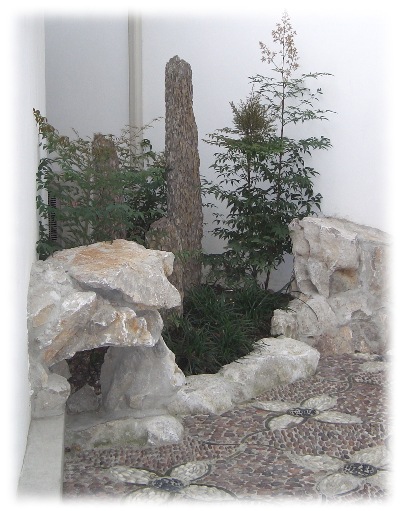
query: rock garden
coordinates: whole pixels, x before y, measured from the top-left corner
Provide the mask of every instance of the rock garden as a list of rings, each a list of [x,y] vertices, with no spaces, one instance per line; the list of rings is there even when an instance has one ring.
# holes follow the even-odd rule
[[[389,295],[386,273],[390,241],[383,231],[320,213],[322,197],[313,191],[314,170],[307,159],[312,151],[330,149],[327,137],[289,138],[285,126],[312,119],[324,121],[330,113],[313,107],[320,90],[314,91],[307,85],[324,73],[297,76],[298,58],[289,17],[285,13],[272,36],[280,54],[261,43],[262,57],[277,77],[252,77],[252,94],[238,105],[232,103],[233,127],[216,130],[205,142],[216,147],[213,181],[201,179],[197,128],[193,111],[192,69],[188,63],[176,56],[167,61],[165,73],[165,152],[156,155],[142,129],[124,131],[120,137],[97,134],[90,140],[71,140],[59,134],[38,111],[34,111],[45,156],[38,169],[39,259],[32,268],[28,302],[29,355],[32,415],[35,419],[65,414],[64,498],[73,499],[82,497],[165,500],[238,501],[302,498],[307,501],[338,501],[380,499],[387,495],[391,445],[387,405],[387,375],[390,364]],[[219,254],[203,254],[205,196],[212,202],[215,213],[212,235],[224,244]],[[269,288],[271,275],[288,254],[294,255],[293,276],[284,288],[277,291]],[[228,207],[223,216],[217,204]]]

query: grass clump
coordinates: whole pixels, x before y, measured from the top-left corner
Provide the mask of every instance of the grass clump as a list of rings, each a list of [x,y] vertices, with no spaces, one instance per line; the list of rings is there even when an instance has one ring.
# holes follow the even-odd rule
[[[216,373],[222,366],[234,361],[250,353],[253,349],[255,342],[264,337],[268,337],[270,333],[270,323],[274,310],[278,308],[285,308],[289,300],[289,295],[267,291],[257,286],[251,286],[232,290],[202,285],[191,289],[183,300],[183,316],[173,315],[167,320],[163,335],[164,340],[176,357],[176,362],[185,375],[190,375],[208,373]]]

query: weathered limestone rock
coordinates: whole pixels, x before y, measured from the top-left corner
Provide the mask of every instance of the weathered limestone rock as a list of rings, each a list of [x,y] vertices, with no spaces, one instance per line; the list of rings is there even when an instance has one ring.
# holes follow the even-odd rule
[[[165,101],[166,105],[165,126],[165,154],[167,171],[167,218],[153,226],[157,232],[148,234],[149,246],[169,251],[175,254],[182,253],[187,259],[182,267],[182,283],[178,274],[173,282],[181,293],[194,285],[199,284],[201,279],[201,263],[198,257],[202,250],[203,220],[201,193],[201,184],[199,171],[200,163],[198,149],[198,133],[193,110],[193,97],[192,74],[190,65],[176,55],[167,63],[165,73]]]
[[[276,386],[292,382],[312,376],[316,370],[320,356],[318,351],[307,344],[293,339],[282,338],[268,338],[258,341],[254,350],[249,355],[223,367],[217,374],[207,374],[187,377],[185,386],[181,388],[168,406],[168,410],[173,414],[183,415],[209,413],[222,413],[230,409],[235,405],[246,401]]]
[[[52,259],[59,262],[68,275],[88,290],[94,290],[100,295],[119,304],[133,304],[138,308],[155,310],[175,306],[179,303],[180,297],[167,278],[173,271],[174,257],[171,253],[147,249],[141,245],[121,239],[110,242],[97,243],[86,247],[80,247],[56,252]]]
[[[101,371],[100,381],[102,391],[103,407],[106,411],[113,412],[124,410],[129,410],[131,415],[143,416],[147,413],[154,414],[165,414],[167,405],[185,382],[185,377],[175,363],[175,357],[165,344],[161,337],[152,350],[145,347],[108,348]]]
[[[389,241],[388,236],[382,231],[335,218],[318,218],[312,217],[293,221],[289,227],[293,245],[295,281],[293,285],[293,293],[300,297],[289,304],[290,311],[276,311],[272,320],[272,335],[289,335],[316,347],[320,352],[336,354],[360,352],[382,353],[387,349],[388,337],[388,283],[385,273],[388,255]]]
[[[173,254],[160,251],[148,250],[136,243],[123,240],[116,240],[111,243],[97,243],[89,246],[60,251],[45,261],[39,261],[33,265],[28,300],[28,317],[30,372],[32,390],[33,416],[38,417],[61,413],[70,392],[69,382],[62,376],[50,371],[63,361],[78,352],[102,346],[113,346],[115,350],[136,346],[146,359],[152,356],[158,360],[158,389],[165,386],[171,394],[174,390],[171,381],[176,384],[175,392],[185,379],[175,364],[173,354],[165,347],[160,351],[163,323],[158,309],[177,307],[180,303],[180,295],[167,279],[173,268]],[[137,374],[131,372],[129,378],[136,383],[129,387],[133,393],[143,385],[137,381]],[[113,384],[109,381],[105,395],[108,401],[113,393]],[[131,394],[128,400],[138,403],[143,399]],[[131,356],[136,365],[141,366],[137,356]],[[131,410],[127,401],[127,416]],[[142,371],[142,378],[148,378]],[[140,407],[136,403],[135,411]],[[124,384],[129,386],[126,378]]]
[[[186,377],[186,383],[169,402],[166,412],[153,416],[142,417],[138,416],[121,417],[117,420],[104,420],[104,417],[111,417],[104,409],[95,414],[90,413],[67,416],[66,443],[67,447],[80,446],[84,448],[103,448],[108,446],[129,445],[138,445],[142,446],[161,445],[180,442],[183,438],[183,428],[179,418],[185,415],[209,413],[222,413],[241,403],[249,400],[274,387],[312,376],[315,372],[319,359],[319,352],[305,343],[293,339],[283,338],[267,338],[259,341],[251,354],[223,367],[217,374],[205,374]],[[119,411],[116,407],[111,413],[118,417]]]
[[[180,295],[165,277],[172,271],[173,254],[148,250],[136,243],[123,240],[117,240],[112,243],[102,243],[61,251],[46,261],[38,261],[32,270],[29,297],[28,326],[34,347],[41,352],[44,362],[49,366],[72,356],[77,352],[97,347],[114,345],[125,346],[139,345],[154,346],[160,337],[163,323],[157,309],[172,307],[180,304]]]
[[[140,418],[122,418],[118,420],[101,420],[101,415],[85,414],[67,416],[66,423],[65,446],[72,448],[78,446],[85,449],[114,447],[119,446],[158,446],[178,443],[183,440],[184,429],[180,421],[176,418],[169,415],[162,415]]]

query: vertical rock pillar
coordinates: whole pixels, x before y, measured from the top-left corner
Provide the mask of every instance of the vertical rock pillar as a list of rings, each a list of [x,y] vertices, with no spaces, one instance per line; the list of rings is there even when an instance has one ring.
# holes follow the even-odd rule
[[[102,134],[96,133],[93,138],[92,149],[93,161],[95,169],[94,179],[103,180],[105,183],[112,182],[112,176],[120,171],[119,166],[119,161],[116,147],[113,141]],[[118,195],[112,191],[105,188],[101,189],[97,185],[98,193],[94,198],[98,207],[103,209],[112,204],[124,204],[124,197],[120,194]],[[110,226],[106,225],[101,232],[94,233],[98,238],[99,242],[103,239],[126,239],[126,228],[123,223],[116,224]]]
[[[165,77],[165,101],[166,105],[165,128],[165,153],[167,173],[167,217],[156,222],[152,225],[148,238],[148,242],[151,248],[156,248],[173,252],[180,262],[176,261],[174,269],[175,278],[173,283],[181,293],[200,283],[201,277],[201,262],[199,258],[203,233],[203,218],[201,197],[200,164],[198,149],[198,133],[193,110],[193,97],[192,74],[190,64],[176,56],[169,60],[166,66]]]

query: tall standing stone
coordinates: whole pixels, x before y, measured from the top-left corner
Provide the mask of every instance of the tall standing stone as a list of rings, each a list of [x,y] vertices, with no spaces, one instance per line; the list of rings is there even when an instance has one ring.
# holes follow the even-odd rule
[[[192,74],[190,65],[176,55],[166,64],[165,79],[165,99],[166,105],[165,128],[165,153],[167,173],[167,218],[157,222],[153,225],[148,236],[148,241],[151,248],[161,248],[173,252],[178,258],[182,254],[181,263],[176,262],[176,271],[181,283],[174,281],[175,285],[181,293],[200,283],[201,277],[201,263],[199,258],[203,233],[203,218],[201,196],[201,184],[199,171],[200,163],[198,148],[198,133],[193,110],[193,97]]]
[[[93,161],[95,169],[95,175],[94,179],[103,180],[104,183],[113,182],[112,176],[120,171],[119,164],[119,160],[116,147],[113,141],[102,134],[96,133],[93,138],[92,149]],[[122,186],[120,194],[115,193],[111,190],[106,188],[100,189],[97,185],[97,195],[93,197],[96,202],[97,207],[106,209],[106,207],[112,204],[124,204],[124,199],[122,192]],[[117,223],[103,227],[103,232],[96,233],[99,237],[99,242],[103,239],[126,239],[126,226],[122,223]]]

